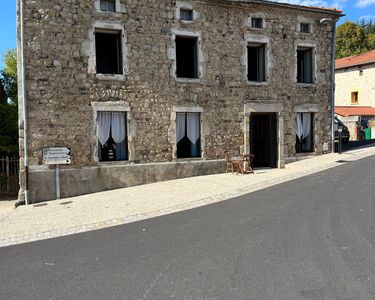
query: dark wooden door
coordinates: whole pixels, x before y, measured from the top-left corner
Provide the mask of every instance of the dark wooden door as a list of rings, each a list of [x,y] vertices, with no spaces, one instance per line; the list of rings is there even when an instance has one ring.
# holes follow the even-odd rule
[[[277,136],[276,113],[255,113],[251,115],[250,130],[250,145],[251,153],[255,155],[254,158],[254,167],[277,167]]]

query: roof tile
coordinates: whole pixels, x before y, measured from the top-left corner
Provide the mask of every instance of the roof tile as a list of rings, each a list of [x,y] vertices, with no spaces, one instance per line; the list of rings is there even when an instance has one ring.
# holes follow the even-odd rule
[[[357,66],[370,63],[375,62],[375,50],[372,50],[368,52],[363,54],[348,57],[339,59],[336,60],[336,69],[340,69],[348,67]]]
[[[335,106],[335,114],[345,117],[352,116],[375,116],[375,107],[365,106]]]

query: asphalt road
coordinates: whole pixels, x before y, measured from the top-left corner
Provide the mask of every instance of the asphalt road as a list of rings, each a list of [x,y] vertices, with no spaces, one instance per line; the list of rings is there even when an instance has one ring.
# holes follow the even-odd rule
[[[369,157],[356,162],[344,163],[339,167],[230,200],[187,211],[153,219],[97,231],[0,249],[0,299],[238,299],[346,299],[350,300],[375,299],[375,157]]]

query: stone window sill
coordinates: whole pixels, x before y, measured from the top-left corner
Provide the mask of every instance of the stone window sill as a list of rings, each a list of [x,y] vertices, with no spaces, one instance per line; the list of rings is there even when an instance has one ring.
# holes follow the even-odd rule
[[[123,12],[118,11],[112,12],[114,11],[107,11],[97,10],[98,13],[104,16],[122,18]]]
[[[246,83],[249,85],[262,86],[264,86],[269,85],[269,81],[248,81],[247,79]]]
[[[125,79],[125,75],[121,74],[96,74],[96,78],[100,80],[111,80],[124,81]]]
[[[196,157],[194,158],[178,158],[177,157],[176,162],[187,162],[196,161],[200,161],[204,159],[201,157]]]
[[[297,157],[302,157],[314,155],[316,154],[316,151],[311,151],[313,152],[298,152],[294,155]]]
[[[315,87],[318,85],[314,82],[315,83],[301,83],[297,82],[297,86],[300,87]]]
[[[109,166],[120,166],[137,165],[141,163],[137,163],[134,161],[125,160],[123,161],[97,161],[96,164],[98,166],[104,167]]]
[[[194,20],[183,20],[179,19],[179,22],[182,24],[190,24],[194,22]]]
[[[201,83],[201,79],[199,78],[179,78],[181,77],[177,78],[176,76],[176,81],[182,83]]]

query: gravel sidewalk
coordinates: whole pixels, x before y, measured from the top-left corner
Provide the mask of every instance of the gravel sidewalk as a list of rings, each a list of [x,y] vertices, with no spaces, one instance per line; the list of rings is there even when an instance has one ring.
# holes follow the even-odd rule
[[[335,154],[328,154],[303,160],[286,165],[286,169],[261,169],[255,170],[255,174],[243,175],[223,174],[203,176],[161,182],[69,198],[26,206],[21,206],[15,209],[5,211],[0,209],[0,247],[88,231],[127,223],[193,208],[228,199],[327,169],[375,154],[375,147],[368,147],[347,152],[341,155]]]

